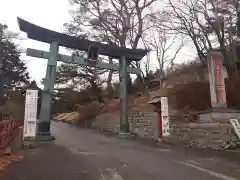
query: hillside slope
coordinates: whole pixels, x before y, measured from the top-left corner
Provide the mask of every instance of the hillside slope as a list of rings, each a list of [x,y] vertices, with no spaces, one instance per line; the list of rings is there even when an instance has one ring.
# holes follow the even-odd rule
[[[153,110],[153,106],[148,104],[149,99],[149,95],[147,94],[139,97],[135,97],[131,96],[129,98],[129,105],[128,103],[129,110],[133,110],[131,109],[138,110]],[[55,118],[56,120],[63,121],[76,121],[83,120],[84,122],[85,117],[82,115],[86,112],[81,112],[84,110],[81,110],[84,105],[79,105],[79,106],[76,110],[76,112],[66,113],[58,114]],[[114,113],[114,112],[118,113],[120,108],[120,100],[118,99],[111,99],[113,100],[109,100],[101,104],[100,105],[100,112],[101,114],[108,113]]]

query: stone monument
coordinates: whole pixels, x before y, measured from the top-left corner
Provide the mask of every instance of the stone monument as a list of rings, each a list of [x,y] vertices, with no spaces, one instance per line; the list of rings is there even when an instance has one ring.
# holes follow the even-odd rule
[[[208,70],[208,75],[210,91],[211,103],[212,108],[206,111],[202,112],[199,113],[199,119],[202,121],[210,122],[221,121],[227,122],[230,118],[239,119],[240,117],[240,111],[235,110],[227,108],[227,102],[226,93],[225,82],[225,78],[227,78],[227,72],[225,67],[223,64],[223,57],[220,51],[210,51],[208,54],[207,58]]]

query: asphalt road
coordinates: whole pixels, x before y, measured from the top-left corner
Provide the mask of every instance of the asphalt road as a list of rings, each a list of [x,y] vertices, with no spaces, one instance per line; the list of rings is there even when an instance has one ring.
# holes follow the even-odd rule
[[[232,162],[213,156],[199,155],[165,145],[153,146],[144,145],[137,141],[132,141],[109,136],[90,130],[73,127],[66,124],[52,122],[52,132],[56,137],[56,142],[49,144],[44,144],[40,145],[35,149],[27,150],[25,153],[26,159],[21,163],[12,165],[10,169],[0,179],[13,180],[73,180],[204,180],[233,180],[240,179],[240,165],[236,162]]]

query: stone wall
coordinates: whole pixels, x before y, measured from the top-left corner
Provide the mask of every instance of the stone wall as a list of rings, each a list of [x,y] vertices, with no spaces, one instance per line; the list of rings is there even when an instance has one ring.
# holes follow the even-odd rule
[[[231,125],[227,123],[179,123],[174,119],[171,124],[171,136],[163,139],[171,144],[178,145],[184,145],[193,147],[204,148],[219,149],[228,141],[236,137],[231,133]],[[155,139],[157,139],[157,125],[156,116],[154,112],[145,112],[133,111],[129,113],[130,129],[131,133],[141,137]],[[97,117],[92,123],[92,127],[98,129],[118,133],[120,124],[119,113],[107,113]]]
[[[208,148],[214,149],[218,149],[220,148],[228,141],[235,138],[233,134],[231,132],[231,125],[227,123],[187,123],[183,124],[172,124],[171,127],[171,136],[165,139],[174,144],[181,144],[193,147]]]
[[[129,117],[130,127],[131,133],[132,133],[141,137],[143,137],[155,139],[156,138],[157,140],[157,128],[156,113],[154,112],[144,112],[132,111]]]
[[[154,112],[145,112],[133,111],[129,113],[129,118],[130,132],[141,137],[150,138],[156,138],[156,116]],[[116,113],[106,113],[99,116],[93,121],[92,126],[94,128],[99,129],[105,131],[109,131],[117,133],[119,132],[120,122],[120,117],[119,113],[114,112]]]
[[[98,116],[92,121],[92,128],[101,130],[106,131],[117,132],[115,133],[119,132],[119,128],[120,126],[119,121],[120,123],[120,117],[119,119],[120,115],[119,112],[116,112],[112,113],[105,113]]]
[[[215,121],[222,122],[226,122],[226,119],[240,119],[240,111],[228,109],[221,109],[217,110],[219,109],[214,110],[214,109],[210,112],[206,112],[208,111],[202,112],[198,115],[200,121],[203,122],[217,122]]]

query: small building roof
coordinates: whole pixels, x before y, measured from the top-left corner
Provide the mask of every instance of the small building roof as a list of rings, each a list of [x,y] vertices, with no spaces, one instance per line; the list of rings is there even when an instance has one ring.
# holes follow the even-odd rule
[[[22,88],[27,89],[29,89],[42,91],[42,89],[38,87],[37,83],[35,82],[37,81],[32,81],[28,84],[27,84]]]

